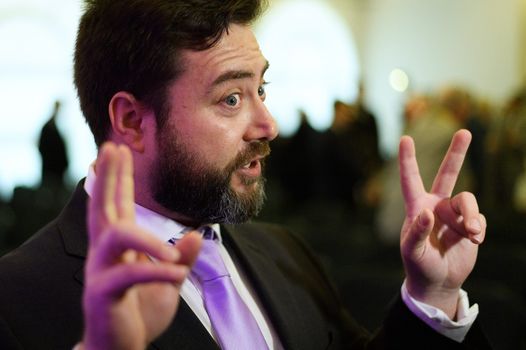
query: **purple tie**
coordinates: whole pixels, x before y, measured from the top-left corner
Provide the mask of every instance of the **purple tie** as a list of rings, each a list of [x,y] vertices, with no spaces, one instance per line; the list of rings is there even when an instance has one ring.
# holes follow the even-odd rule
[[[210,318],[214,333],[222,349],[227,350],[268,349],[267,345],[257,324],[252,314],[235,289],[229,274],[219,254],[219,247],[214,229],[207,226],[201,229],[204,238],[198,259],[192,270],[201,283],[205,307]]]

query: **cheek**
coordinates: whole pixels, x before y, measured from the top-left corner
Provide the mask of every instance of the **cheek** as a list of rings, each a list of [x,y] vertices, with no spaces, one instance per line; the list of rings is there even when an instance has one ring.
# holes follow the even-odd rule
[[[210,164],[214,164],[218,169],[223,169],[232,162],[232,161],[238,154],[238,143],[233,140],[228,139],[223,137],[215,137],[204,143],[204,151],[205,159],[207,159]]]
[[[178,139],[186,145],[191,152],[201,160],[208,164],[213,165],[218,169],[224,169],[243,149],[243,138],[245,127],[244,121],[239,117],[233,117],[229,118],[218,115],[216,111],[212,108],[206,108],[203,110],[193,110],[190,114],[187,109],[184,114],[178,114],[186,116],[191,115],[191,117],[187,117],[179,118],[173,127],[177,128]]]
[[[235,148],[232,147],[232,143],[227,140],[219,133],[202,132],[196,133],[180,134],[178,139],[193,159],[196,162],[209,168],[220,170],[224,169],[229,162],[236,156]]]
[[[215,164],[220,169],[224,168],[243,150],[243,141],[242,134],[233,126],[216,125],[215,127],[205,131],[199,136],[199,140],[195,138],[195,134],[192,140],[193,145],[200,150],[200,154],[211,164]]]

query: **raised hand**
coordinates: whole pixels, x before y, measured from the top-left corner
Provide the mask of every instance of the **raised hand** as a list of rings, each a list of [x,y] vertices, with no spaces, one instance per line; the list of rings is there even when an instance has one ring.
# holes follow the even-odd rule
[[[197,234],[189,234],[177,244],[177,248],[167,245],[136,225],[135,220],[133,170],[131,153],[127,147],[107,143],[101,149],[96,165],[97,178],[88,208],[89,249],[85,273],[85,286],[83,298],[85,329],[82,346],[87,349],[143,349],[167,327],[175,315],[179,300],[179,289],[198,253],[201,241]]]
[[[399,150],[399,161],[401,185],[405,203],[406,217],[402,228],[400,246],[406,273],[406,283],[409,293],[416,299],[442,309],[451,319],[455,317],[460,287],[474,267],[479,244],[484,240],[486,225],[485,218],[479,211],[476,199],[472,193],[463,192],[451,197],[457,179],[471,139],[471,134],[466,130],[459,130],[454,136],[429,193],[425,189],[420,176],[415,153],[415,148],[412,138],[405,136],[401,138]]]

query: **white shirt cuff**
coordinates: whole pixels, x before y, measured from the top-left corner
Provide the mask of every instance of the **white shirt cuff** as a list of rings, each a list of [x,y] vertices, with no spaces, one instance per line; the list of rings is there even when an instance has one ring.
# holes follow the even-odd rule
[[[420,319],[437,332],[449,338],[458,342],[462,342],[476,318],[479,312],[478,303],[469,307],[469,300],[466,292],[461,289],[459,295],[457,310],[456,321],[452,321],[442,310],[414,299],[407,290],[405,280],[401,288],[401,295],[404,302],[409,309]]]

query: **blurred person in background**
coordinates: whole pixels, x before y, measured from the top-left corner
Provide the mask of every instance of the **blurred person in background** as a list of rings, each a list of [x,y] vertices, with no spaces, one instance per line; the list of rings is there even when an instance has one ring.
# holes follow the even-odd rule
[[[18,186],[14,188],[12,197],[5,212],[7,220],[5,244],[8,249],[16,247],[33,235],[39,228],[50,221],[60,212],[70,195],[71,191],[66,184],[65,175],[69,164],[65,142],[57,126],[57,120],[62,103],[58,100],[53,103],[53,107],[50,117],[41,128],[37,145],[41,160],[41,182],[36,186]]]
[[[458,122],[460,126],[469,130],[472,135],[472,142],[467,157],[466,165],[469,170],[471,178],[471,190],[476,193],[481,203],[486,203],[486,194],[484,190],[487,185],[487,142],[488,124],[491,118],[489,109],[484,107],[483,102],[479,102],[467,89],[456,86],[449,86],[442,89],[439,93],[439,99],[440,103]]]
[[[57,117],[59,113],[61,105],[61,102],[57,100],[54,104],[54,109],[49,119],[44,125],[41,130],[38,143],[38,148],[42,161],[41,182],[41,186],[47,186],[60,188],[64,186],[64,176],[67,170],[69,162],[67,155],[67,151],[65,142],[57,126]]]
[[[526,203],[525,191],[523,186],[526,169],[526,139],[524,136],[526,132],[526,89],[520,89],[515,95],[510,98],[503,110],[501,117],[495,120],[492,129],[489,144],[489,148],[492,164],[492,180],[491,185],[493,206],[503,212],[515,212],[524,210]]]

